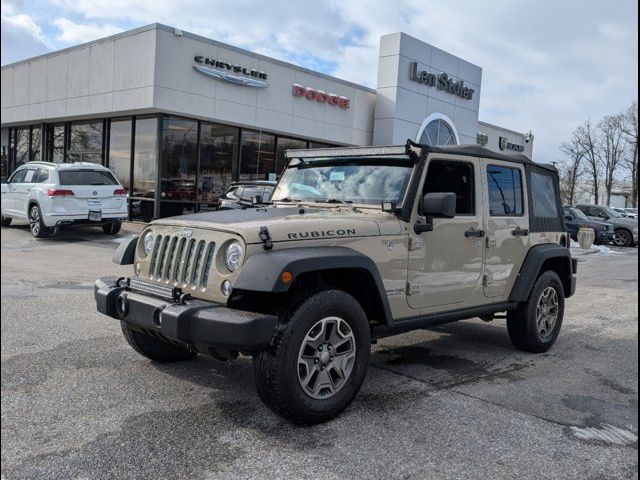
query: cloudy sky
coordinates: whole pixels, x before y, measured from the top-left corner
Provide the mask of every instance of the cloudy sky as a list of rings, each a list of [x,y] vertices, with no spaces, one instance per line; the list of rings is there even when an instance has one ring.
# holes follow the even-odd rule
[[[597,120],[604,115],[625,109],[638,95],[638,9],[636,0],[539,0],[534,2],[499,0],[484,2],[469,0],[354,0],[342,1],[172,0],[2,0],[1,63],[5,64],[154,22],[162,23],[376,88],[379,36],[401,30],[483,67],[480,119],[519,131],[532,131],[535,135],[535,158],[540,161],[552,161],[558,158],[558,147],[577,125],[588,118]]]

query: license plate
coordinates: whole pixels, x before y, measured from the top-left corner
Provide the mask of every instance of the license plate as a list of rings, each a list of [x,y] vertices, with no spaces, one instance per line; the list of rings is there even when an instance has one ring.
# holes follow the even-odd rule
[[[100,211],[90,211],[89,214],[89,221],[95,221],[97,222],[102,221],[102,212]]]
[[[98,207],[102,205],[102,203],[101,199],[95,198],[90,198],[86,200],[89,207]]]

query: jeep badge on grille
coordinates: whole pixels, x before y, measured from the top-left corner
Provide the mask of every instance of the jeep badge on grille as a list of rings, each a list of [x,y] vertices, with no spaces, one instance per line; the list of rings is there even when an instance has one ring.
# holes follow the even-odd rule
[[[185,237],[191,237],[193,233],[191,229],[186,228],[182,228],[180,231],[180,236]]]

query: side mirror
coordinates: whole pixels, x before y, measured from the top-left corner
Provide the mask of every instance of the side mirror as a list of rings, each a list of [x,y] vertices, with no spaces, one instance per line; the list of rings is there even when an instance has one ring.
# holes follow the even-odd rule
[[[422,200],[422,214],[426,216],[445,218],[455,218],[457,200],[455,193],[427,193]]]

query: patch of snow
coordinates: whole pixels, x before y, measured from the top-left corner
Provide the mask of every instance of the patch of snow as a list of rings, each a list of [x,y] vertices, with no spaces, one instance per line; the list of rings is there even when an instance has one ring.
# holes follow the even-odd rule
[[[637,434],[608,424],[604,424],[599,428],[588,427],[584,428],[572,426],[570,429],[574,436],[579,439],[587,441],[592,440],[596,440],[621,445],[630,445],[637,442]]]
[[[593,245],[590,249],[595,250],[599,253],[602,254],[621,254],[622,252],[614,250],[613,250],[609,247],[605,245]]]

